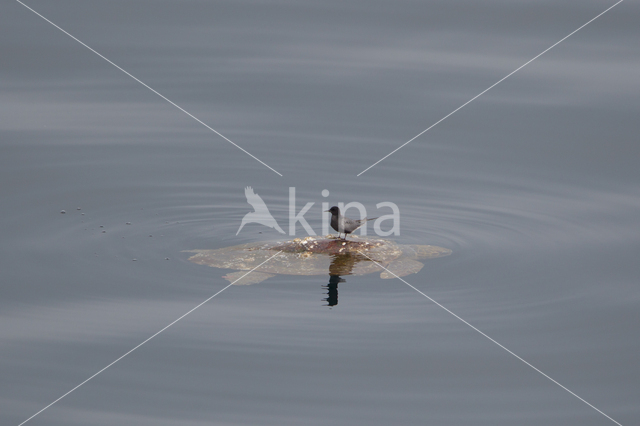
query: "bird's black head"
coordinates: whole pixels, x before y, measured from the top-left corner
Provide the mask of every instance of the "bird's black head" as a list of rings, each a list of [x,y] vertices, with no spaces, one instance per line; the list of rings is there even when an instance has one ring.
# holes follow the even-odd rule
[[[333,206],[328,210],[324,212],[329,212],[333,215],[340,215],[340,211],[338,207],[337,206]]]

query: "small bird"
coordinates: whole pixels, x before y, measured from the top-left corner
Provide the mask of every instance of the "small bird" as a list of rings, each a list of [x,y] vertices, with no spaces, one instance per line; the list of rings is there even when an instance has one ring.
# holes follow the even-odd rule
[[[280,227],[269,211],[266,205],[259,195],[255,193],[251,187],[245,187],[245,195],[249,204],[253,207],[255,211],[246,214],[242,220],[241,224],[236,234],[237,236],[246,223],[258,223],[274,229],[283,234],[285,233]]]
[[[340,209],[336,206],[333,206],[332,208],[324,212],[329,212],[332,214],[331,221],[331,226],[334,230],[339,232],[339,237],[340,239],[340,234],[344,233],[345,235],[344,239],[346,240],[346,236],[359,228],[368,221],[376,219],[377,218],[367,218],[359,220],[351,219],[341,215]]]

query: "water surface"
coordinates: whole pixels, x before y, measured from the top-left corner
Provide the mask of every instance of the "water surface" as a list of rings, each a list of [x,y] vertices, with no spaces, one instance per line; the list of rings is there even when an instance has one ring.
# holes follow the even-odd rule
[[[221,247],[281,237],[275,230],[250,223],[236,236],[242,217],[250,210],[243,189],[252,185],[281,226],[288,231],[289,187],[296,187],[297,208],[315,202],[306,217],[313,229],[321,229],[321,203],[362,202],[371,216],[388,213],[376,209],[377,202],[393,201],[401,210],[401,235],[392,238],[400,244],[433,244],[454,250],[450,257],[425,261],[424,269],[404,279],[621,423],[636,424],[640,420],[637,325],[639,320],[640,186],[638,131],[638,6],[631,1],[622,4],[360,177],[361,171],[605,9],[613,3],[568,1],[521,4],[498,2],[286,2],[268,5],[250,2],[32,2],[28,4],[282,173],[282,178],[229,144],[16,2],[0,5],[1,91],[0,188],[2,271],[0,306],[0,416],[2,424],[18,424],[222,288],[226,271],[190,264],[182,250]],[[255,285],[230,288],[29,422],[45,425],[441,424],[445,425],[560,424],[605,425],[614,423],[398,280],[383,280],[373,274],[347,277],[338,287],[338,305],[326,307],[328,276],[279,276]]]

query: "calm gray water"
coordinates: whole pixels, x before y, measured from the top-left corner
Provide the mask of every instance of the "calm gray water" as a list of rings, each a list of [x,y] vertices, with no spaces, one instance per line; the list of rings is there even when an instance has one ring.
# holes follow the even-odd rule
[[[283,174],[282,178],[210,131],[21,5],[10,0],[0,5],[0,256],[0,424],[17,425],[228,284],[222,277],[227,271],[191,264],[182,250],[216,248],[280,237],[277,231],[252,223],[235,236],[241,220],[250,210],[243,189],[252,185],[281,226],[288,231],[289,187],[296,187],[296,211],[314,201],[305,218],[319,232],[322,202],[362,202],[371,217],[386,213],[376,203],[396,202],[402,215],[398,243],[439,245],[453,250],[452,256],[426,261],[423,270],[404,279],[623,425],[640,424],[640,294],[639,43],[640,5],[626,1],[358,178],[358,173],[613,4],[607,1],[470,2],[315,2],[33,1],[26,3]],[[372,275],[344,277],[335,307],[326,306],[328,276],[278,276],[252,286],[233,286],[27,423],[31,425],[469,425],[611,425],[616,424],[400,281]]]

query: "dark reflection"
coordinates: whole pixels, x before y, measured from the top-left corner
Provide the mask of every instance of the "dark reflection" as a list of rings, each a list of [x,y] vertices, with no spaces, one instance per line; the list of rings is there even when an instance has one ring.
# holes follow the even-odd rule
[[[342,255],[333,255],[331,264],[329,268],[329,274],[330,276],[328,285],[322,286],[323,289],[327,290],[327,297],[322,300],[327,302],[326,306],[332,307],[338,304],[338,283],[347,281],[340,275],[351,275],[354,267],[358,262],[364,260],[359,256],[348,254]]]
[[[331,275],[329,281],[329,282],[326,286],[322,286],[322,288],[327,290],[327,297],[322,300],[327,302],[326,306],[332,307],[338,304],[338,282],[345,282],[346,280],[337,275]]]

